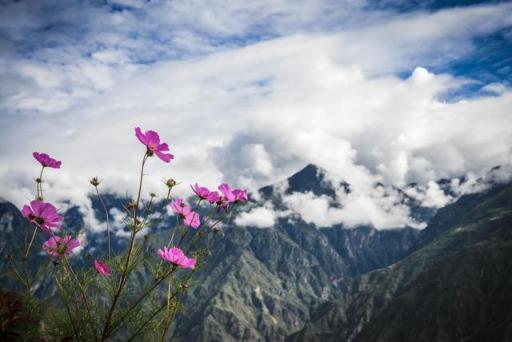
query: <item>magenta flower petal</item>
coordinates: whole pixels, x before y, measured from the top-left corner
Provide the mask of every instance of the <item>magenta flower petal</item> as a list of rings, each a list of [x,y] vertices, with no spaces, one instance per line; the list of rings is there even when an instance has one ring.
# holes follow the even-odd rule
[[[195,268],[196,263],[196,259],[186,257],[182,250],[177,247],[168,248],[167,246],[162,249],[158,249],[157,253],[163,260],[169,262],[182,268],[187,268],[191,269]]]
[[[194,269],[196,265],[197,260],[194,258],[185,258],[185,260],[183,260],[181,265],[183,268]]]
[[[174,155],[173,155],[169,153],[162,153],[162,152],[157,150],[156,152],[155,150],[155,156],[156,154],[158,158],[167,163],[169,163],[173,158],[174,160]]]
[[[158,134],[154,131],[149,130],[143,133],[139,127],[135,127],[135,134],[139,141],[147,147],[147,154],[150,156],[156,155],[160,159],[165,162],[169,163],[173,158],[174,160],[174,155],[170,153],[164,153],[169,151],[169,146],[165,143],[160,144],[160,138]]]
[[[174,213],[179,214],[181,214],[182,210],[182,209],[185,205],[183,203],[183,199],[179,198],[175,199],[176,200],[171,201],[170,206],[174,212]]]
[[[229,185],[225,183],[221,184],[218,188],[219,189],[225,198],[228,202],[234,202],[236,198],[231,189]]]
[[[94,263],[94,265],[96,269],[102,276],[107,277],[111,275],[111,273],[110,269],[108,265],[99,260],[95,260]]]
[[[28,205],[24,205],[21,211],[23,216],[27,218],[28,218],[28,217],[32,211],[30,207]]]
[[[235,196],[235,201],[240,202],[246,202],[248,201],[248,197],[247,190],[237,189],[233,190],[233,192]]]
[[[44,206],[45,203],[43,201],[37,200],[33,200],[32,202],[31,200],[30,206],[31,206],[33,211],[37,216],[41,216],[42,214],[42,210]]]
[[[40,208],[39,213],[42,217],[43,216],[50,218],[55,211],[53,205],[52,205],[49,203],[43,203]]]
[[[48,154],[44,153],[33,152],[33,157],[39,162],[40,162],[43,167],[60,168],[61,164],[61,161],[58,161],[50,156]]]
[[[51,236],[53,230],[58,230],[60,226],[62,220],[61,216],[57,213],[56,208],[50,203],[46,203],[42,201],[38,200],[33,200],[30,205],[25,205],[22,210],[22,215],[28,219],[31,223],[35,224],[40,228],[46,233]]]
[[[191,211],[191,210],[190,206],[186,205],[181,198],[176,198],[178,199],[174,200],[170,203],[170,206],[174,213],[183,218],[185,218]]]
[[[135,134],[136,136],[142,144],[147,145],[147,141],[146,137],[142,132],[140,128],[141,127],[136,127],[135,130]]]
[[[199,214],[193,211],[191,211],[186,215],[184,219],[184,223],[185,225],[190,227],[196,229],[200,226],[200,218]]]
[[[219,195],[217,191],[213,191],[211,192],[210,192],[207,198],[207,199],[211,205],[215,203],[219,200]]]
[[[163,143],[159,145],[157,149],[158,151],[163,152],[169,151],[169,147],[167,143]]]
[[[145,132],[145,133],[147,141],[147,144],[153,146],[155,148],[160,145],[160,139],[158,133],[154,132],[156,131],[149,130]]]
[[[196,183],[193,187],[191,184],[191,187],[194,192],[199,198],[203,200],[208,198],[209,197],[211,192],[210,191],[209,189],[205,187],[201,187]]]

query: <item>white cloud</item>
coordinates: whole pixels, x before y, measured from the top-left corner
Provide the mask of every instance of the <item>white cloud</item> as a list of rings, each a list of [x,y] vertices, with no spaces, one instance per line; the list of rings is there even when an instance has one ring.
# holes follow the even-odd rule
[[[424,186],[410,187],[405,189],[406,194],[415,199],[419,201],[423,207],[440,208],[452,202],[455,198],[449,195],[444,193],[443,189],[434,181],[430,181]]]
[[[273,227],[275,224],[277,216],[273,209],[271,205],[267,204],[267,205],[255,207],[246,212],[243,212],[238,215],[234,221],[235,224],[242,227],[247,227],[268,228]]]
[[[356,188],[351,188],[353,191],[336,199],[332,199],[325,195],[317,196],[311,192],[301,193],[295,192],[289,195],[284,196],[283,201],[288,208],[293,212],[299,215],[305,222],[313,224],[320,228],[341,224],[346,228],[353,228],[364,225],[370,226],[380,229],[385,229],[407,227],[424,228],[424,224],[417,222],[410,217],[409,206],[400,203],[401,198],[398,193],[386,191],[381,187],[377,187],[370,190],[361,191]]]
[[[499,95],[505,93],[507,90],[507,86],[503,84],[499,83],[491,83],[486,85],[481,89],[484,91],[485,91]]]
[[[284,203],[289,207],[291,211],[297,213],[305,222],[314,224],[320,227],[327,227],[341,223],[342,210],[331,207],[329,197],[325,196],[316,196],[310,192],[304,193],[293,193],[284,198]]]
[[[375,191],[372,184],[379,182],[401,186],[413,180],[425,183],[441,177],[451,178],[469,172],[480,174],[493,165],[511,162],[512,128],[509,124],[512,93],[509,88],[493,86],[493,96],[471,98],[453,103],[442,101],[442,95],[471,81],[465,78],[433,73],[425,65],[436,65],[460,58],[473,49],[473,38],[510,26],[510,4],[489,5],[429,13],[400,14],[364,11],[364,6],[352,5],[345,10],[332,8],[331,2],[305,1],[311,12],[285,1],[272,5],[211,3],[199,18],[194,3],[152,3],[132,11],[114,12],[101,7],[69,8],[67,21],[84,24],[84,36],[51,31],[42,40],[55,39],[61,44],[38,47],[31,56],[19,55],[9,43],[0,46],[1,72],[10,87],[0,86],[0,122],[4,130],[0,138],[0,194],[20,206],[32,196],[32,180],[39,169],[31,157],[32,150],[45,151],[64,161],[62,169],[47,172],[45,188],[50,201],[70,200],[88,207],[89,177],[98,175],[112,191],[135,193],[143,149],[132,133],[135,126],[157,130],[177,157],[169,166],[152,157],[147,166],[143,194],[166,191],[160,179],[170,177],[183,182],[176,190],[178,195],[190,194],[188,184],[197,182],[212,187],[224,180],[254,189],[283,179],[307,163],[314,163],[328,170],[334,183],[344,179],[358,190],[344,201],[344,215],[326,205],[325,199],[311,198],[316,214],[308,219],[323,224],[340,221],[347,225],[368,224],[385,227],[409,224],[407,209]],[[36,15],[21,17],[14,12],[10,21],[0,20],[11,35],[44,26]],[[306,198],[294,198],[290,203],[307,216]],[[320,14],[329,13],[329,25],[316,24]],[[265,27],[253,41],[245,36],[259,27]],[[397,77],[397,73],[413,70],[410,77]],[[334,25],[341,17],[350,19],[341,26]],[[356,22],[364,16],[364,25]],[[439,198],[430,204],[440,205]]]

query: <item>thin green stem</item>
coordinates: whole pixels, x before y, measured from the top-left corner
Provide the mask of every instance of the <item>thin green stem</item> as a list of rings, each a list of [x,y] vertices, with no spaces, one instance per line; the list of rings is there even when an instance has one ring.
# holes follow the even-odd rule
[[[109,213],[103,198],[100,193],[97,185],[95,185],[95,188],[97,196],[101,203],[104,210],[106,216],[107,226],[108,246],[108,253],[109,261],[111,258],[111,241],[110,228],[110,224]]]
[[[25,253],[23,260],[27,260],[29,253],[30,250],[32,246],[35,239],[37,233],[38,227],[36,226],[32,235],[32,237]]]
[[[43,180],[42,175],[43,177],[43,172],[45,168],[46,167],[42,166],[39,178],[36,181],[36,199],[41,200],[43,200],[43,195],[42,184]]]
[[[145,322],[137,329],[135,333],[130,336],[127,341],[129,342],[131,341],[141,333],[146,325],[156,316],[164,309],[167,307],[167,303],[163,303],[153,314],[151,314]]]
[[[55,278],[58,285],[63,295],[62,297],[72,328],[77,339],[77,341],[80,341],[80,336],[78,332],[72,317],[71,312],[67,298],[66,292],[64,288],[59,280],[57,275],[55,275]]]
[[[170,327],[172,323],[172,321],[177,310],[177,306],[175,306],[172,311],[173,312],[168,312],[168,316],[164,319],[164,327],[160,341],[162,342],[164,341]],[[168,307],[171,300],[182,292],[182,293],[185,292],[188,287],[188,282],[192,276],[193,272],[189,272],[188,276],[187,277],[183,283],[181,283],[181,284],[176,291],[172,296],[172,298],[168,300]]]
[[[90,317],[91,313],[91,309],[90,306],[85,289],[83,287],[78,277],[71,267],[65,255],[63,258],[64,262],[63,263],[66,269],[75,279],[79,288],[85,306]]]
[[[168,272],[168,273],[159,278],[140,295],[128,308],[122,315],[115,323],[111,325],[111,329],[108,332],[109,334],[113,332],[116,328],[131,312],[134,309],[164,280],[173,274],[178,267],[174,264],[171,269]]]
[[[129,264],[134,246],[135,242],[137,223],[137,217],[138,209],[140,202],[142,187],[144,172],[144,167],[148,156],[147,151],[143,157],[140,174],[140,178],[138,191],[137,198],[133,211],[130,243],[126,260],[120,280],[118,288],[114,296],[113,301],[106,318],[105,324],[102,335],[102,341],[108,337],[108,332],[110,329],[110,325],[115,308],[125,284],[129,273]]]

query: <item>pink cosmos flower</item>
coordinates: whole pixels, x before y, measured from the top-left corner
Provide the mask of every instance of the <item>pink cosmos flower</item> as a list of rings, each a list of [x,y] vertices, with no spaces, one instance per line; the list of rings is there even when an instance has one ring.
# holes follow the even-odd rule
[[[183,223],[188,226],[194,228],[198,228],[200,224],[200,218],[199,214],[191,210],[190,206],[186,205],[181,198],[176,198],[178,199],[171,201],[170,205],[174,213],[180,216],[184,220]]]
[[[159,249],[157,253],[163,260],[174,264],[182,268],[194,269],[197,261],[195,258],[190,258],[186,257],[184,253],[180,248],[174,247],[170,248],[164,247],[163,249]]]
[[[217,191],[211,191],[208,196],[207,200],[208,200],[210,204],[212,204],[216,203],[219,199],[219,195]]]
[[[39,162],[40,162],[43,167],[58,168],[62,167],[61,166],[61,161],[57,161],[56,159],[51,158],[48,154],[44,153],[33,152],[33,157]]]
[[[170,203],[170,207],[171,207],[174,213],[184,218],[191,212],[191,210],[190,206],[186,205],[181,198],[176,198],[178,199],[174,200]]]
[[[246,202],[248,201],[248,197],[247,190],[237,189],[236,189],[232,191],[235,196],[235,201],[240,202]]]
[[[72,237],[68,235],[64,237],[54,236],[53,235],[50,239],[43,243],[43,249],[50,254],[54,256],[62,256],[66,255],[67,256],[71,255],[72,251],[76,248],[80,246],[80,244],[78,240],[72,238]]]
[[[233,202],[236,200],[236,196],[235,195],[228,184],[224,183],[220,185],[219,185],[218,189],[220,190],[223,195],[224,198],[229,202]]]
[[[201,200],[208,199],[209,194],[210,196],[210,191],[209,189],[205,187],[201,187],[196,183],[193,187],[191,184],[191,187],[194,192]]]
[[[183,222],[185,225],[190,227],[196,229],[200,226],[200,217],[198,213],[193,211],[190,211],[185,217]]]
[[[94,263],[94,265],[96,269],[102,276],[107,277],[111,275],[111,273],[110,269],[108,265],[99,260],[95,260]]]
[[[165,143],[160,143],[160,139],[158,134],[152,130],[146,131],[144,134],[139,127],[135,127],[135,134],[139,141],[144,144],[147,148],[147,152],[150,157],[155,154],[163,161],[167,163],[174,159],[174,155],[170,153],[163,153],[169,151],[169,146]]]
[[[29,205],[25,205],[22,210],[23,216],[27,218],[30,222],[35,224],[41,228],[47,234],[51,235],[52,230],[59,230],[62,219],[58,214],[55,207],[51,204],[38,200],[32,200],[29,207]]]
[[[219,212],[221,208],[225,210],[226,212],[228,211],[229,203],[224,196],[219,196],[217,202],[216,201],[217,208],[217,212]]]

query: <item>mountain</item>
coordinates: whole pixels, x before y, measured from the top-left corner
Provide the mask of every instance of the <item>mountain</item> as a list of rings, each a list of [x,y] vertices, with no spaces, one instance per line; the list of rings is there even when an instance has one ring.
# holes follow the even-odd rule
[[[361,227],[357,229],[346,229],[340,225],[328,228],[320,229],[301,220],[291,222],[286,218],[280,218],[273,227],[267,229],[248,227],[243,228],[234,226],[227,227],[222,238],[216,240],[212,248],[212,257],[196,279],[196,284],[185,300],[187,310],[177,319],[173,338],[177,340],[212,341],[258,340],[275,341],[283,340],[290,333],[298,330],[312,318],[317,308],[327,302],[340,298],[346,289],[347,280],[362,273],[386,266],[404,257],[417,243],[420,233],[412,228],[380,230],[370,227]],[[285,194],[311,192],[317,195],[334,196],[334,190],[326,179],[324,171],[311,164],[288,179]],[[283,184],[262,188],[263,202],[270,199],[276,208],[282,206],[279,190]],[[345,191],[350,191],[349,184],[341,183]]]
[[[508,293],[512,287],[512,184],[497,184],[482,192],[462,196],[458,201],[439,210],[422,234],[415,251],[403,259],[389,266],[353,278],[341,298],[328,303],[305,326],[302,330],[288,337],[288,341],[459,341],[512,341],[512,296]]]
[[[241,340],[274,341],[293,340],[404,341],[418,332],[418,340],[458,340],[457,331],[467,337],[506,340],[511,303],[503,299],[510,284],[510,234],[511,186],[501,181],[491,170],[492,177],[488,175],[478,182],[479,189],[440,209],[422,206],[421,201],[399,189],[386,188],[381,184],[374,184],[386,191],[399,193],[411,216],[430,222],[424,230],[409,228],[379,230],[369,226],[347,228],[340,224],[320,229],[298,217],[278,217],[270,228],[240,227],[228,222],[212,241],[210,257],[195,276],[184,299],[184,308],[175,321],[172,339],[180,341],[230,341]],[[285,181],[260,189],[261,198],[250,203],[248,209],[267,203],[280,210],[286,210],[283,195],[309,192],[334,199],[337,189],[349,194],[352,190],[348,183],[330,184],[325,171],[313,165],[309,165]],[[19,239],[26,224],[18,209],[8,203],[0,203],[0,233],[4,241]],[[93,257],[106,248],[105,233],[88,233],[86,248],[74,260],[79,265],[89,265]],[[154,248],[166,243],[175,220],[171,217],[162,223],[161,228],[150,230],[148,243]],[[65,214],[65,223],[78,231],[84,226],[84,219],[78,207],[71,207]],[[128,199],[112,195],[104,195],[107,205],[121,212]],[[106,219],[100,202],[92,197],[93,209],[99,222]],[[52,293],[51,283],[41,285],[40,296],[47,296]],[[437,183],[445,192],[455,196],[448,182],[442,180]],[[124,246],[126,240],[117,237],[113,249],[118,250]],[[2,264],[0,277],[4,286],[6,264]],[[0,245],[0,253],[4,254],[9,244],[5,242]],[[134,281],[144,281],[145,273],[141,272]],[[164,202],[157,202],[157,211],[162,211]]]

